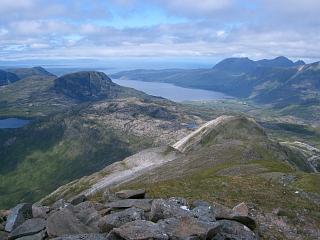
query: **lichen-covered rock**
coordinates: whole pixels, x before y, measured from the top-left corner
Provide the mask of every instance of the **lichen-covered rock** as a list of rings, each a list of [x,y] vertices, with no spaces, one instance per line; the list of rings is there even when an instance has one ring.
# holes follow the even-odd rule
[[[22,224],[13,230],[9,235],[9,239],[16,239],[24,236],[33,235],[38,233],[45,229],[46,225],[46,223],[45,219],[39,218],[33,218],[28,220],[27,220]]]
[[[212,222],[216,221],[214,209],[212,206],[199,206],[197,207],[192,209],[191,212],[194,217],[202,221],[211,222]]]
[[[167,240],[170,238],[169,237],[165,231],[157,224],[149,221],[143,220],[137,220],[123,225],[119,228],[116,228],[108,235],[107,239],[111,240],[112,239],[117,239],[117,238],[129,240]]]
[[[186,239],[193,238],[202,239],[206,239],[208,232],[217,226],[217,224],[212,222],[201,221],[201,220],[191,217],[181,217],[179,218],[171,218],[162,220],[158,222],[158,223],[163,230],[169,235],[170,239]]]
[[[90,227],[81,222],[71,210],[67,208],[65,208],[52,214],[47,220],[47,232],[49,236],[50,237],[54,237],[66,235],[82,234],[87,233],[93,233],[97,231],[97,230]]]
[[[143,220],[145,219],[144,212],[142,209],[136,208],[130,208],[123,211],[122,211],[107,215],[101,220],[99,225],[101,233],[102,232],[108,232],[112,230],[114,228],[122,226],[123,224],[137,220]]]
[[[192,213],[187,208],[183,206],[178,204],[177,202],[168,200],[161,199],[157,199],[152,202],[150,217],[152,221],[156,222],[159,220],[173,217],[177,217],[192,216]]]
[[[229,239],[236,240],[256,240],[258,239],[255,233],[253,232],[247,227],[239,222],[227,220],[221,220],[216,222],[217,226],[213,228],[208,232],[207,239],[218,240],[225,240]]]

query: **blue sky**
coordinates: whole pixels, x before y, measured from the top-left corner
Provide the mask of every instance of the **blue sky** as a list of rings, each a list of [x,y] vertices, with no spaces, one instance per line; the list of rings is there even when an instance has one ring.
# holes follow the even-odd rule
[[[189,0],[52,0],[1,0],[0,9],[0,61],[35,59],[44,60],[73,59],[95,59],[102,60],[123,59],[174,59],[186,61],[190,59],[219,59],[235,56],[247,56],[254,59],[269,58],[284,55],[293,59],[303,59],[307,61],[318,61],[320,57],[320,20],[318,16],[320,9],[320,0],[203,0],[199,1]]]

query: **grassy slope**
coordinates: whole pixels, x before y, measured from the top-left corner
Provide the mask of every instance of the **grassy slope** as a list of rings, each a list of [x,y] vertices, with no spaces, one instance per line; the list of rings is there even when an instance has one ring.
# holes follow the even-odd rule
[[[259,166],[264,170],[258,173],[250,173],[239,175],[220,175],[217,173],[221,170],[240,166],[236,163],[223,164],[210,168],[199,170],[189,175],[155,183],[136,182],[136,183],[121,186],[120,188],[146,188],[148,195],[155,198],[163,197],[178,196],[185,197],[191,202],[194,200],[203,199],[210,202],[217,202],[232,207],[243,201],[256,208],[257,212],[270,212],[274,209],[280,207],[284,212],[289,224],[297,227],[301,235],[308,239],[308,235],[303,232],[305,226],[300,220],[301,214],[315,230],[320,223],[319,206],[301,195],[295,193],[296,189],[320,194],[320,188],[318,184],[320,180],[320,175],[316,174],[312,175],[294,171],[291,167],[284,163],[280,163],[276,161],[255,161],[246,165],[248,166],[253,163],[258,171]],[[278,182],[278,173],[293,174],[297,176],[298,180],[285,187]],[[264,232],[265,239],[270,239],[271,236],[277,239],[288,239],[274,226]]]
[[[0,160],[1,167],[0,174],[0,208],[10,207],[19,202],[26,201],[35,201],[54,190],[59,186],[82,176],[99,170],[105,166],[116,161],[121,160],[137,151],[147,147],[153,142],[148,139],[141,139],[103,126],[89,120],[83,119],[78,115],[73,112],[72,114],[61,114],[38,121],[29,126],[22,129],[0,130],[0,155],[2,156]]]

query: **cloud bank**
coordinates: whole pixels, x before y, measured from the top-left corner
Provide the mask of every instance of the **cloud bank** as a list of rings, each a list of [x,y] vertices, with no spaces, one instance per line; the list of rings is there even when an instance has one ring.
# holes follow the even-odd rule
[[[2,0],[0,7],[0,60],[24,59],[93,58],[102,59],[116,57],[213,57],[220,58],[232,56],[248,56],[255,59],[284,55],[295,59],[300,58],[311,61],[320,60],[320,19],[318,15],[320,8],[320,0],[261,0],[257,1],[243,0],[204,0],[200,1],[186,0],[89,0],[50,1],[40,0]]]

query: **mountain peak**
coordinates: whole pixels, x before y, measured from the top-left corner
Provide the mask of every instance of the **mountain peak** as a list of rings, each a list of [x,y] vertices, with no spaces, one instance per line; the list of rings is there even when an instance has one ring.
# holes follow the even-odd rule
[[[265,135],[264,131],[253,119],[242,116],[233,116],[223,115],[215,119],[206,123],[196,130],[190,134],[173,145],[172,147],[180,152],[184,152],[195,149],[202,146],[206,145],[208,143],[216,140],[216,138],[234,138],[234,137],[238,139],[249,136],[249,135],[254,133],[257,136]],[[233,133],[237,132],[236,135]]]
[[[255,62],[252,60],[246,57],[242,58],[229,58],[225,59],[218,63],[213,67],[213,69],[218,70],[234,72],[246,72],[251,70],[255,68]]]
[[[64,75],[60,77],[55,80],[54,88],[57,92],[62,93],[70,97],[75,98],[81,100],[98,99],[99,98],[108,96],[110,92],[110,85],[115,84],[111,80],[105,73],[92,71],[80,71],[82,72],[77,72]]]

